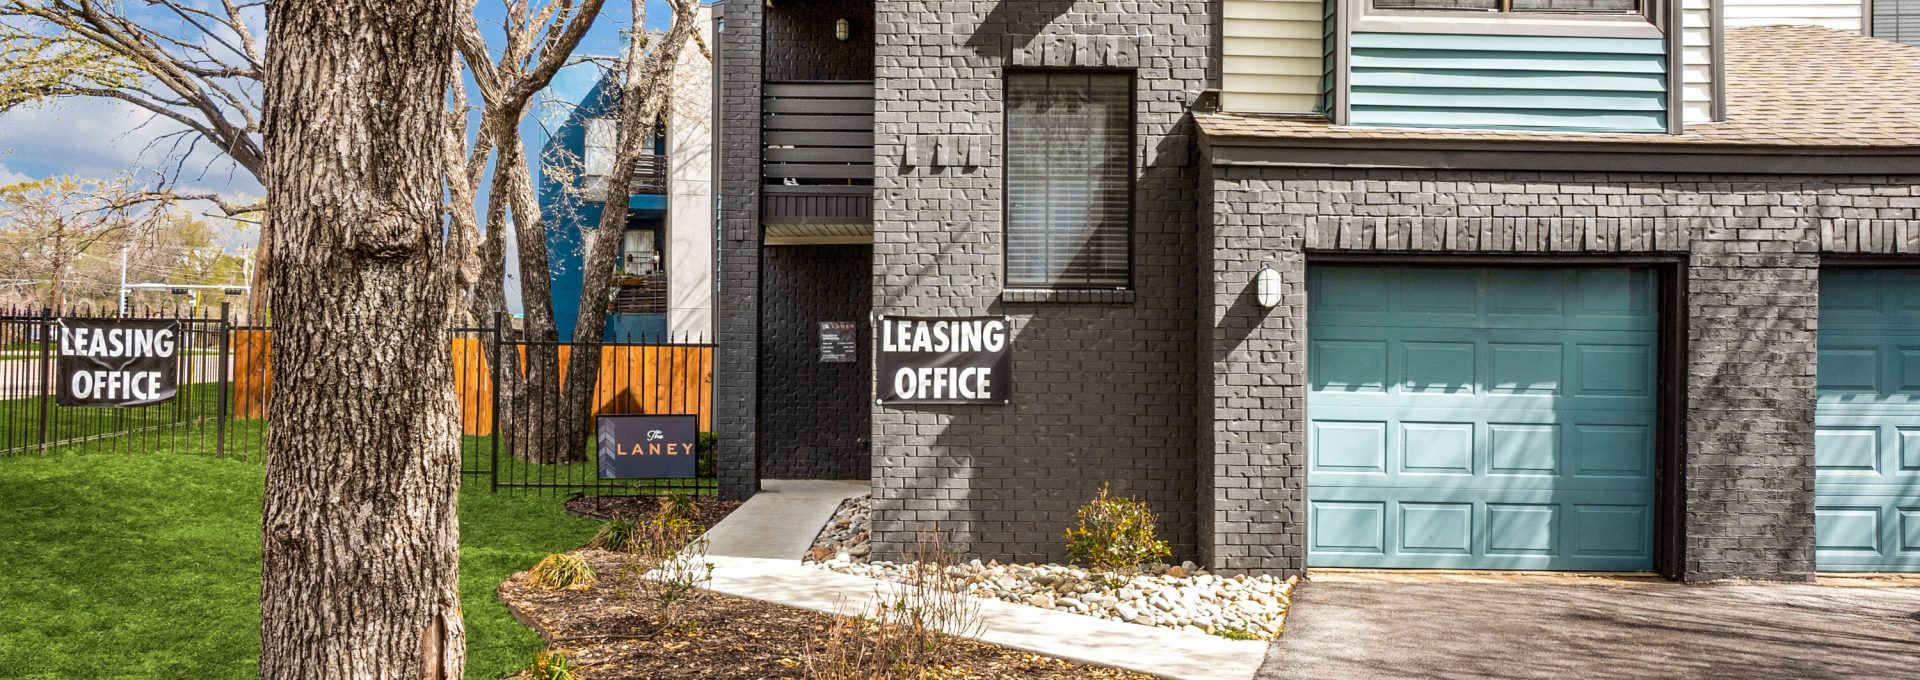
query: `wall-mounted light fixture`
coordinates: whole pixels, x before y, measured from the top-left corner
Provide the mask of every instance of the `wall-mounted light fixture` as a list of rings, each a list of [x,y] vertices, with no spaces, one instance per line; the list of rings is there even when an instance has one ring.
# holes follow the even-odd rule
[[[845,18],[838,18],[834,25],[834,34],[837,41],[844,42],[849,40],[851,36],[851,28],[849,20]]]
[[[1255,291],[1257,304],[1266,309],[1271,309],[1278,306],[1282,301],[1282,276],[1278,271],[1270,267],[1261,269],[1255,276]]]

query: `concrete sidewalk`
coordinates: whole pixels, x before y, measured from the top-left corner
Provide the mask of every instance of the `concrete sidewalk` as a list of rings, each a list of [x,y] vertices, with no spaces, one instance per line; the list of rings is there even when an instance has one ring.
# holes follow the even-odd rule
[[[890,585],[870,578],[836,573],[801,564],[799,560],[842,499],[867,492],[864,483],[766,481],[765,489],[708,532],[710,561],[715,565],[711,590],[830,614],[860,609]],[[1200,680],[1246,680],[1252,677],[1266,654],[1267,642],[1235,641],[1212,636],[1105,620],[977,597],[984,623],[980,641],[1055,657],[1126,669],[1163,677]]]

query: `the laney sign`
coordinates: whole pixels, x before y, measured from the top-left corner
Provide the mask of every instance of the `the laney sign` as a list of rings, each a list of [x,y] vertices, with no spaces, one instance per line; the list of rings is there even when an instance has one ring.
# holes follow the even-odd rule
[[[598,454],[600,479],[692,478],[697,474],[697,441],[698,421],[696,415],[613,415],[598,417]]]
[[[894,404],[1006,403],[1010,397],[1009,323],[1006,317],[923,318],[882,316],[878,325],[877,377],[881,403]]]
[[[180,328],[178,321],[141,320],[63,319],[59,321],[58,404],[62,406],[137,406],[161,403],[173,398],[177,390],[177,356]]]

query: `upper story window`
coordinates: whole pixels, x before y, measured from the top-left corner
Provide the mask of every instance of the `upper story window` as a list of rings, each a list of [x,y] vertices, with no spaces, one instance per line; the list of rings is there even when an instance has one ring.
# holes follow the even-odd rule
[[[1101,72],[1033,71],[1006,74],[1006,283],[1011,288],[1075,289],[1127,287],[1131,281],[1132,105],[1132,74]]]
[[[1466,12],[1577,14],[1636,14],[1641,12],[1641,0],[1372,0],[1372,7],[1379,10],[1410,11],[1428,10]]]
[[[606,199],[609,181],[617,153],[617,128],[615,119],[602,117],[585,120],[584,143],[582,162],[583,188],[589,200],[602,201]]]

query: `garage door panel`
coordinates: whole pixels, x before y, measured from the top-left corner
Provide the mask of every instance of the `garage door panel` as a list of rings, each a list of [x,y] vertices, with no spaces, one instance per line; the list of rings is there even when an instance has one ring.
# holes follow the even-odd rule
[[[1309,523],[1310,565],[1433,568],[1644,570],[1651,567],[1657,321],[1653,309],[1651,272],[1640,270],[1314,268],[1310,270]]]
[[[1920,273],[1910,269],[1841,269],[1822,271],[1818,379],[1819,400],[1815,421],[1816,564],[1820,569],[1834,571],[1920,571],[1920,485]]]

